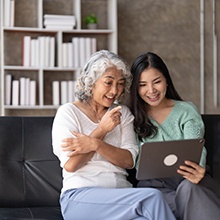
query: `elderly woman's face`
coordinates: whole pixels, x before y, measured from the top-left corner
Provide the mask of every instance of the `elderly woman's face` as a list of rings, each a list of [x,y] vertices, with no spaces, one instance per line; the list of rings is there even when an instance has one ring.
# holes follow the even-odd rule
[[[93,100],[101,105],[106,107],[110,107],[113,103],[122,93],[124,89],[125,85],[125,80],[120,70],[118,70],[114,68],[109,68],[96,82],[92,91],[93,95]]]

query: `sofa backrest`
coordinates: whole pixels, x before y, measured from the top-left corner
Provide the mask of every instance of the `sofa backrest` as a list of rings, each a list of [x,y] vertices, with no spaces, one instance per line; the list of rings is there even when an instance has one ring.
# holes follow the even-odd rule
[[[52,152],[51,127],[52,127],[53,117],[0,117],[0,207],[50,206],[58,206],[59,202],[59,196],[62,182],[61,171],[58,160]]]
[[[205,141],[205,146],[207,150],[208,154],[207,157],[207,164],[209,165],[211,174],[217,183],[218,182],[220,185],[220,114],[218,115],[212,115],[204,114],[202,116],[205,126],[205,137],[204,135]]]

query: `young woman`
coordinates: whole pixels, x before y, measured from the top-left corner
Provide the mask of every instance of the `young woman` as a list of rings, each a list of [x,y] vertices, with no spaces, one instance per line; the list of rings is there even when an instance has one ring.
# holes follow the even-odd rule
[[[63,172],[63,186],[60,198],[61,208],[62,213],[65,220],[118,220],[139,219],[170,220],[175,219],[173,214],[160,191],[153,189],[138,189],[132,188],[131,184],[126,180],[127,174],[126,169],[134,167],[138,149],[133,128],[133,116],[130,111],[126,106],[114,104],[117,101],[123,99],[124,94],[129,91],[131,80],[131,74],[128,67],[124,61],[115,54],[108,51],[102,50],[92,55],[86,64],[78,80],[78,84],[76,93],[78,100],[73,103],[68,103],[61,106],[58,110],[54,120],[52,133],[54,153],[58,156]]]
[[[143,142],[164,141],[200,138],[204,136],[204,125],[201,116],[193,103],[183,101],[177,92],[174,86],[167,67],[161,58],[154,53],[148,52],[139,56],[134,60],[131,68],[131,72],[133,76],[133,82],[131,88],[131,94],[130,107],[131,111],[135,117],[134,126],[140,148]],[[138,182],[138,187],[150,187],[159,189],[164,195],[177,219],[190,220],[205,220],[210,219],[215,220],[219,219],[220,213],[220,209],[219,188],[214,181],[210,177],[206,175],[206,150],[204,146],[200,162],[201,163],[197,164],[191,161],[186,161],[177,171],[180,175],[176,178],[166,178],[145,180]]]

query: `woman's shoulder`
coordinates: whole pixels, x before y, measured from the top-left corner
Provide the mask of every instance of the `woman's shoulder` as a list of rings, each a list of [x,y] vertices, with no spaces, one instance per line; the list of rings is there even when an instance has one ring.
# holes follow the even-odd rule
[[[75,107],[74,103],[64,103],[66,104],[61,104],[63,105],[59,106],[58,111],[64,111],[72,109],[74,109],[74,105]]]
[[[77,107],[73,104],[75,103],[64,103],[66,104],[62,104],[61,107],[60,105],[56,113],[56,117],[58,116],[62,116],[64,117],[66,115],[71,115],[75,114],[76,110],[77,112]]]
[[[197,111],[195,112],[199,113],[199,111],[195,104],[193,102],[185,101],[179,101],[175,100],[175,107],[180,109],[184,111],[190,112],[193,111]]]
[[[175,101],[175,110],[173,115],[177,116],[175,115],[181,116],[181,119],[191,120],[192,119],[197,120],[195,119],[201,120],[201,115],[198,109],[194,103],[185,101]]]

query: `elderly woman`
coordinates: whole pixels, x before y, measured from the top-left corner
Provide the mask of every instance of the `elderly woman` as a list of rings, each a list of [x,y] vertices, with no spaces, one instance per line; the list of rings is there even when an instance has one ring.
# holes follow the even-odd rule
[[[63,169],[63,186],[60,199],[62,213],[65,220],[103,220],[151,219],[170,220],[175,219],[160,191],[153,189],[149,189],[133,188],[126,178],[127,174],[126,170],[134,167],[138,149],[133,128],[133,116],[130,111],[126,106],[115,104],[121,100],[129,89],[131,82],[131,76],[127,64],[117,55],[108,51],[102,50],[93,54],[84,67],[81,75],[78,80],[76,95],[78,100],[73,103],[68,103],[61,106],[58,110],[54,120],[52,133],[54,154],[60,159],[60,164]]]

